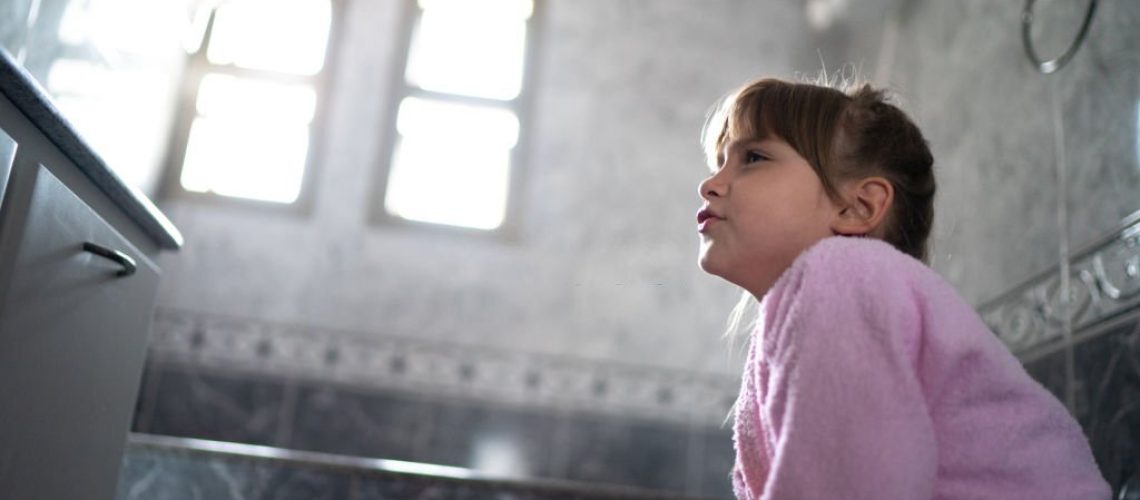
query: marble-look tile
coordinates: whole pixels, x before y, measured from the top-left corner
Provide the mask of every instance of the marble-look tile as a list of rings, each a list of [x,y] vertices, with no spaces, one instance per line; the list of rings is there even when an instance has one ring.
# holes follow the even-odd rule
[[[904,106],[924,132],[934,155],[936,177],[939,183],[932,241],[932,267],[953,283],[969,303],[978,305],[1059,262],[1058,196],[1052,145],[1053,131],[1049,119],[1049,89],[1047,80],[1035,72],[1024,57],[1019,28],[1021,3],[1015,2],[910,2],[901,21],[896,58],[891,80]]]
[[[1077,381],[1084,390],[1077,416],[1090,440],[1093,452],[1104,476],[1115,489],[1140,469],[1140,319],[1113,328],[1097,337],[1077,345],[1074,351]]]
[[[540,485],[510,484],[491,482],[482,482],[476,483],[458,480],[434,479],[406,475],[388,474],[360,474],[355,477],[353,488],[353,500],[431,499],[464,500],[579,500],[629,498],[609,492],[607,493],[591,491],[586,487],[578,490],[561,487],[554,488]]]
[[[519,500],[530,497],[505,491],[495,491],[490,488],[481,488],[473,485],[447,480],[430,480],[409,476],[375,475],[357,475],[353,485],[353,498],[357,500],[422,499],[449,499],[465,500],[488,499]]]
[[[1061,401],[1064,402],[1066,397],[1067,381],[1065,370],[1065,352],[1063,349],[1054,353],[1025,364],[1024,368],[1031,377]]]
[[[555,415],[456,401],[443,401],[435,408],[434,428],[429,441],[428,459],[433,463],[461,466],[478,470],[497,476],[524,478],[551,476],[550,452],[553,432],[558,421]]]
[[[565,447],[566,460],[563,478],[581,481],[630,485],[650,489],[680,492],[685,491],[687,439],[688,429],[633,421],[585,417],[568,419],[565,423],[571,440],[558,444]]]
[[[1114,229],[1122,218],[1140,209],[1140,81],[1140,73],[1136,65],[1136,54],[1140,47],[1140,2],[1100,2],[1086,40],[1072,60],[1055,75],[1062,111],[1065,149],[1069,182],[1069,236],[1073,246],[1080,246]]]
[[[256,500],[340,500],[348,498],[352,480],[350,473],[342,470],[253,459],[226,457],[207,453],[129,448],[124,460],[116,500]]]
[[[427,445],[431,433],[437,431],[432,403],[415,397],[394,393],[375,393],[330,387],[304,386],[299,390],[289,447],[299,449],[341,454],[412,461],[430,461]]]
[[[254,498],[257,488],[252,473],[254,469],[252,463],[193,454],[183,454],[161,451],[128,448],[120,474],[116,500],[248,500]]]
[[[311,467],[301,467],[291,464],[258,463],[250,472],[258,499],[289,500],[340,500],[349,498],[352,478],[348,471]]]
[[[434,485],[425,481],[417,481],[412,479],[404,480],[395,479],[387,475],[359,475],[354,478],[352,485],[352,498],[359,500],[385,500],[403,498],[446,498],[442,493],[444,488],[440,485]]]
[[[164,367],[161,372],[148,431],[157,434],[266,445],[278,445],[277,436],[285,395],[283,382],[257,378],[201,372],[190,368]]]
[[[703,468],[699,493],[717,498],[733,498],[731,473],[735,460],[735,453],[732,438],[731,428],[699,431],[699,439],[703,439],[702,462],[701,466]]]

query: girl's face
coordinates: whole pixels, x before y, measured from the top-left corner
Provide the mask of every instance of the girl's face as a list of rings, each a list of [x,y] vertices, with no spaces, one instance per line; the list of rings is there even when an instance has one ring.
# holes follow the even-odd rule
[[[706,201],[697,216],[700,239],[699,265],[704,271],[721,277],[747,290],[759,299],[763,296],[800,253],[821,239],[835,234],[831,226],[841,208],[827,194],[818,176],[804,158],[783,140],[772,137],[762,140],[730,140],[718,154],[717,165],[710,176],[699,185],[700,196]]]

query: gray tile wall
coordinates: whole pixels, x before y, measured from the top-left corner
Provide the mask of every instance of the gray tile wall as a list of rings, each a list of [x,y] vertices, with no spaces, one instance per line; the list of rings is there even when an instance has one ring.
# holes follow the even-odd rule
[[[1137,168],[1137,105],[1140,95],[1134,54],[1140,43],[1137,27],[1140,5],[1127,1],[1101,1],[1088,38],[1070,64],[1053,75],[1041,75],[1030,66],[1021,43],[1021,2],[908,2],[902,9],[899,40],[891,78],[929,138],[936,160],[941,190],[934,237],[936,249],[934,268],[948,278],[971,303],[978,304],[1059,263],[1062,237],[1075,249],[1114,229],[1122,218],[1140,208],[1134,193],[1140,180]],[[1057,55],[1074,34],[1084,2],[1041,2],[1037,10],[1039,30],[1033,36],[1043,55]],[[1058,137],[1062,139],[1066,174],[1066,227],[1059,227]],[[1054,122],[1054,106],[1059,106],[1061,121]]]
[[[729,476],[733,456],[730,430],[723,428],[591,414],[580,411],[505,407],[462,397],[439,397],[428,394],[279,379],[239,373],[226,373],[169,363],[153,363],[148,366],[132,431],[143,433],[243,443],[350,456],[408,461],[461,467],[516,480],[549,479],[632,487],[677,494],[719,497],[731,497]],[[508,460],[505,464],[486,459],[488,448]]]
[[[376,469],[356,464],[328,463],[321,457],[272,457],[197,449],[164,438],[160,444],[151,441],[133,442],[124,458],[116,500],[184,499],[239,500],[263,499],[346,500],[414,499],[499,500],[584,500],[623,499],[696,500],[729,496],[685,495],[620,486],[607,486],[559,481],[506,481],[497,479],[444,477]]]

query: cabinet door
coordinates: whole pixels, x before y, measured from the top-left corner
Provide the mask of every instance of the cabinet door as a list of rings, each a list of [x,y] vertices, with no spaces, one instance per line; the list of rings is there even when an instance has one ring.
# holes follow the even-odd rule
[[[113,499],[146,351],[150,318],[159,274],[155,266],[47,169],[18,154],[0,220],[0,498],[26,500]],[[115,261],[116,254],[97,255],[100,249],[84,250],[85,242],[122,253],[138,266],[131,276],[117,275],[124,265]]]

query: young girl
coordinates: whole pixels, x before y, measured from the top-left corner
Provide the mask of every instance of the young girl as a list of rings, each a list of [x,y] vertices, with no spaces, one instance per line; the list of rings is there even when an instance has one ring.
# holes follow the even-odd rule
[[[737,460],[731,477],[737,498],[778,500],[851,499],[900,500],[957,499],[1107,500],[1110,494],[1078,425],[1056,398],[1035,382],[946,281],[925,265],[935,189],[931,154],[919,129],[896,107],[886,102],[882,92],[865,85],[846,93],[827,86],[763,79],[745,86],[724,100],[706,126],[705,147],[714,171],[698,188],[705,203],[697,215],[701,268],[739,286],[761,306],[735,409],[734,440]]]

